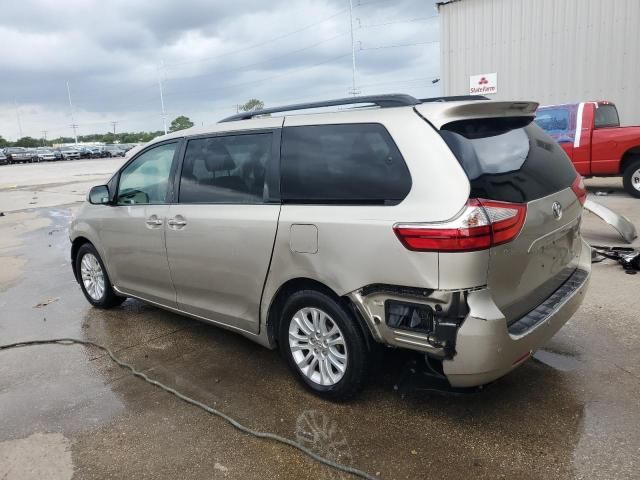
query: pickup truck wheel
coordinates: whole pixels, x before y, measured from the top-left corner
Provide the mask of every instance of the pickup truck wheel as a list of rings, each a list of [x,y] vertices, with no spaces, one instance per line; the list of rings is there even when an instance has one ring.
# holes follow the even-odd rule
[[[623,177],[623,185],[626,192],[630,195],[636,198],[640,198],[640,157],[629,164],[624,172]]]
[[[284,304],[280,325],[279,344],[282,353],[298,380],[312,392],[326,399],[335,401],[346,400],[356,395],[364,385],[366,379],[368,351],[365,340],[352,315],[343,305],[325,293],[314,290],[304,290],[293,293]]]

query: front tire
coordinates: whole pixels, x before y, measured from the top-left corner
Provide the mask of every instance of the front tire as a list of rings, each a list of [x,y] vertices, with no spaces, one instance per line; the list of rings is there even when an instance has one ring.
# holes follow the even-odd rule
[[[346,400],[356,395],[363,387],[367,376],[368,352],[366,342],[351,312],[331,296],[316,290],[304,290],[292,294],[284,304],[280,323],[279,340],[280,349],[289,366],[299,381],[312,392],[326,399],[336,401]]]
[[[630,163],[625,170],[623,176],[623,186],[625,191],[630,195],[636,198],[640,198],[640,157]]]
[[[126,297],[118,296],[113,289],[105,267],[97,251],[93,245],[89,243],[85,243],[79,248],[76,258],[76,272],[80,286],[87,300],[94,306],[98,308],[107,309],[112,308],[121,304],[126,300]]]

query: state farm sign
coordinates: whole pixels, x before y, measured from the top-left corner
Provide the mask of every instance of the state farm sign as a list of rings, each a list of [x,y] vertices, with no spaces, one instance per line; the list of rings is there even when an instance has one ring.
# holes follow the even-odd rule
[[[475,75],[470,76],[470,88],[469,93],[472,95],[495,94],[497,93],[497,73],[491,73],[487,74],[483,74]]]

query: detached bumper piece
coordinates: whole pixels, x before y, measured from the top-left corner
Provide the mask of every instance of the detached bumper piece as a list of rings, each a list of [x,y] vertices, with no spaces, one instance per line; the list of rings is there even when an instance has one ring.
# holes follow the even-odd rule
[[[543,322],[562,306],[568,298],[570,298],[584,283],[588,277],[589,273],[580,269],[576,269],[570,277],[550,296],[542,303],[529,313],[511,323],[508,327],[509,334],[516,336],[525,334],[536,327],[539,324]]]

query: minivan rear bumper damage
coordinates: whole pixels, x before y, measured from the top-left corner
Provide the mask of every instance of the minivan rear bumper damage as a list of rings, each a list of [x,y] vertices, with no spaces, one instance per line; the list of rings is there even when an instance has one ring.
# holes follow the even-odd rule
[[[591,269],[590,246],[583,241],[579,262],[573,275],[549,297],[531,312],[509,326],[504,316],[492,299],[490,289],[479,290],[468,295],[469,314],[458,331],[456,345],[456,354],[452,359],[443,361],[443,370],[451,385],[455,387],[467,387],[485,384],[499,378],[520,365],[536,350],[544,345],[572,316],[582,303],[590,278]]]
[[[499,378],[520,365],[536,350],[544,345],[572,316],[582,303],[590,279],[591,265],[590,246],[583,241],[578,266],[562,285],[538,306],[518,320],[509,323],[492,298],[490,287],[458,292],[409,289],[399,287],[368,290],[369,286],[348,295],[367,324],[372,335],[376,341],[395,347],[412,349],[442,360],[443,371],[452,387],[469,387],[483,385]],[[388,302],[403,302],[409,305],[424,305],[434,313],[432,332],[406,329],[391,328],[388,324]]]

